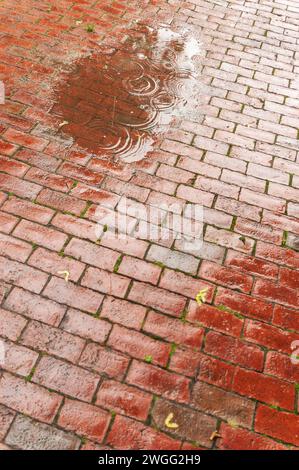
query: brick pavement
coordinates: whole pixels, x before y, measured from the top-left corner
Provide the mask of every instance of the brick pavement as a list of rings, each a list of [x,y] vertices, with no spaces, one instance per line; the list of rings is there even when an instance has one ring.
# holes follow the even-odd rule
[[[0,381],[0,448],[47,449],[286,449],[299,447],[299,365],[289,357],[299,342],[298,290],[299,282],[299,167],[298,140],[299,6],[295,0],[212,0],[129,2],[120,1],[53,1],[5,0],[0,3],[0,78],[6,87],[6,103],[0,107],[0,335],[5,354]],[[131,28],[137,17],[150,24],[163,21],[178,29],[187,24],[201,35],[202,47],[200,87],[204,87],[197,120],[185,119],[172,127],[144,160],[130,164],[103,158],[99,150],[91,151],[83,138],[75,144],[53,112],[55,83],[74,61],[93,52],[101,44],[116,46],[122,29]],[[96,214],[100,209],[110,220],[123,194],[134,204],[157,207],[164,202],[175,202],[182,212],[191,202],[204,205],[204,242],[200,253],[186,253],[178,240],[113,239],[106,230],[97,233]],[[206,302],[199,306],[194,297],[206,288]],[[164,423],[171,412],[178,428],[170,428]],[[75,106],[71,99],[82,96],[82,91],[68,97],[70,110]],[[221,437],[209,439],[216,429]]]

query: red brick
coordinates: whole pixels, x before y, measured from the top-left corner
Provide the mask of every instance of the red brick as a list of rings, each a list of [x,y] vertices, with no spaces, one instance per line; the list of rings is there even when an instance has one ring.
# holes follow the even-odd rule
[[[264,194],[259,194],[254,192],[247,189],[242,189],[240,196],[240,201],[243,201],[249,204],[255,205],[272,211],[281,212],[285,212],[286,204],[284,200]]]
[[[119,275],[95,268],[89,267],[85,272],[83,279],[81,281],[82,285],[101,292],[120,297],[124,297],[127,291],[130,281],[129,279]]]
[[[134,282],[129,294],[128,299],[141,304],[161,311],[164,313],[169,313],[170,315],[179,316],[183,312],[186,302],[184,297],[169,292],[165,290],[150,286],[149,285],[137,282]]]
[[[79,216],[86,206],[86,201],[81,201],[71,196],[61,193],[55,192],[49,189],[43,189],[38,196],[37,201],[38,203],[55,209],[61,211],[66,211],[70,212]]]
[[[47,281],[48,277],[47,275],[37,270],[23,264],[0,257],[0,278],[7,282],[12,283],[36,293],[40,293]]]
[[[159,177],[147,174],[143,172],[137,172],[137,174],[132,178],[131,182],[137,185],[151,189],[155,191],[164,193],[170,195],[174,195],[177,184],[171,181],[168,181]]]
[[[218,289],[217,294],[215,301],[215,305],[221,306],[222,305],[234,311],[239,312],[243,315],[267,321],[271,319],[273,311],[273,306],[272,304],[259,299],[244,295],[236,292],[223,289]]]
[[[115,324],[109,338],[108,345],[115,349],[134,357],[142,360],[148,355],[152,357],[153,363],[163,366],[166,366],[170,354],[171,346],[165,343],[153,339],[141,333],[116,325]]]
[[[211,207],[214,199],[214,194],[191,187],[190,186],[180,185],[176,193],[177,197],[192,203],[199,204],[201,204],[208,207]]]
[[[198,176],[195,182],[195,187],[208,192],[218,194],[233,199],[237,199],[239,194],[240,190],[239,186],[238,186],[209,178],[205,178],[202,176]]]
[[[59,327],[68,332],[99,343],[104,343],[106,340],[112,327],[108,322],[99,319],[74,309],[69,309],[62,322]]]
[[[294,233],[299,234],[299,223],[298,218],[295,213],[295,217],[288,217],[282,214],[278,214],[264,210],[263,215],[263,223],[269,226],[271,230],[276,231],[280,230],[290,231]],[[292,206],[289,202],[288,207]],[[287,199],[287,195],[283,196]],[[297,197],[296,202],[299,200]]]
[[[231,145],[235,145],[246,149],[253,150],[254,146],[254,139],[252,138],[243,137],[237,134],[219,130],[217,130],[213,138],[217,141],[221,141],[220,145],[225,145],[221,143],[225,142],[226,147],[226,151],[222,153],[226,155],[229,149],[228,144]],[[210,150],[214,150],[219,153],[221,152],[219,148],[216,148],[212,149]]]
[[[203,382],[196,382],[192,392],[192,405],[205,413],[214,415],[226,421],[233,421],[235,425],[240,425],[246,427],[251,428],[255,409],[255,405],[253,401],[239,396],[232,393],[207,384]]]
[[[259,405],[257,411],[255,422],[255,430],[261,433],[266,434],[272,437],[286,442],[291,443],[297,446],[299,445],[299,419],[297,415],[293,414],[283,411],[278,411],[267,407],[263,405]]]
[[[41,151],[45,148],[47,144],[47,140],[32,135],[21,132],[11,128],[9,128],[3,135],[5,139],[15,144],[30,148],[30,149],[34,150]]]
[[[25,174],[29,167],[29,166],[15,160],[14,159],[5,157],[0,155],[0,171],[14,176],[21,177]]]
[[[4,204],[2,208],[5,211],[30,220],[38,223],[47,225],[51,219],[54,214],[54,211],[48,208],[43,207],[25,200],[14,197],[9,198]]]
[[[212,442],[210,439],[211,434],[215,431],[217,422],[216,419],[203,413],[182,406],[159,398],[155,403],[152,413],[153,421],[156,426],[163,431],[170,433],[175,437],[179,439],[187,439],[194,442],[199,443],[207,447],[212,447]],[[173,421],[178,425],[177,429],[170,429],[165,425],[165,421],[171,412],[173,415]],[[191,422],[193,426],[189,426]]]
[[[183,323],[179,320],[164,316],[152,311],[147,315],[143,328],[144,331],[174,343],[181,345],[181,344],[195,348],[201,348],[204,330],[186,323]]]
[[[256,250],[256,256],[268,260],[266,261],[271,261],[280,265],[285,265],[291,268],[299,269],[299,253],[294,252],[294,250],[279,247],[268,244],[262,242],[258,242]]]
[[[224,450],[245,450],[249,451],[254,450],[272,451],[277,450],[289,450],[286,446],[264,436],[249,431],[241,428],[229,426],[228,424],[222,422],[219,432],[221,436],[221,439],[217,440],[217,448]]]
[[[186,254],[176,250],[172,250],[166,247],[155,245],[151,245],[146,257],[148,261],[156,262],[161,263],[166,266],[173,269],[177,269],[193,275],[197,273],[199,262],[199,260],[190,254]],[[170,238],[171,242],[173,241],[172,232],[170,232]]]
[[[40,168],[32,167],[26,174],[26,179],[42,185],[42,186],[51,188],[51,189],[63,192],[68,192],[72,188],[73,184],[73,180],[62,176],[55,173],[51,173]]]
[[[157,284],[161,272],[161,268],[153,264],[149,263],[143,261],[138,259],[125,256],[122,260],[117,272],[127,276],[144,282],[148,282],[153,284]]]
[[[75,363],[79,358],[85,344],[85,341],[68,333],[36,321],[31,321],[27,326],[22,335],[21,342],[23,345],[28,346],[49,354],[52,354]]]
[[[116,206],[120,198],[120,196],[110,192],[95,188],[79,182],[70,192],[70,194],[80,199],[87,201],[92,201],[97,204],[100,204],[106,207],[113,208]]]
[[[285,380],[297,383],[299,383],[299,371],[297,365],[292,363],[292,358],[288,355],[284,355],[274,351],[269,351],[266,358],[265,367],[265,371],[266,373]],[[294,351],[296,354],[296,349]]]
[[[152,401],[152,396],[134,387],[111,380],[104,380],[102,383],[97,394],[96,404],[109,410],[135,418],[139,420],[146,420],[149,412]]]
[[[72,239],[64,250],[64,253],[71,256],[76,258],[83,262],[88,264],[105,270],[112,271],[116,262],[119,257],[119,253],[83,240],[72,238]]]
[[[281,267],[280,269],[279,276],[279,280],[280,284],[294,290],[299,288],[299,272],[297,271]]]
[[[126,197],[133,198],[140,202],[145,202],[150,192],[150,190],[146,188],[143,188],[139,186],[135,186],[134,184],[126,182],[126,183],[115,178],[110,177],[106,177],[101,187],[106,190],[111,191],[117,194],[125,195]]]
[[[250,176],[238,173],[235,171],[223,170],[221,178],[224,182],[236,184],[240,187],[247,188],[259,192],[264,193],[266,184],[265,182],[257,178]],[[225,160],[229,162],[232,160],[236,160],[230,157]],[[246,166],[245,162],[241,160],[236,161],[242,163]],[[227,166],[229,163],[224,164]]]
[[[101,374],[105,374],[109,377],[121,380],[124,376],[128,367],[130,360],[123,355],[115,351],[102,347],[95,343],[88,343],[82,355],[80,360],[80,364],[85,367],[92,369]]]
[[[178,183],[189,184],[193,181],[194,174],[189,172],[189,171],[182,170],[178,168],[172,167],[168,165],[164,165],[162,164],[159,168],[156,174],[162,178],[164,178],[168,180],[177,182]]]
[[[289,288],[284,285],[276,284],[267,280],[257,280],[254,287],[253,293],[258,296],[262,297],[269,301],[284,304],[291,307],[299,307],[299,302],[298,291]]]
[[[189,309],[187,315],[187,320],[193,323],[197,323],[202,326],[210,328],[226,333],[228,333],[234,336],[240,336],[243,326],[243,320],[239,318],[232,313],[224,311],[208,305],[203,304],[200,306],[195,302],[190,302]]]
[[[253,280],[250,276],[243,274],[237,272],[229,269],[207,261],[203,261],[200,268],[199,272],[199,276],[205,279],[207,279],[218,284],[224,285],[232,289],[236,289],[245,292],[250,292],[252,286]]]
[[[253,247],[253,240],[249,238],[243,240],[241,236],[235,233],[225,230],[221,229],[217,229],[214,227],[208,226],[205,235],[204,239],[213,243],[215,243],[228,248],[232,248],[239,251],[251,254]]]
[[[0,439],[3,440],[13,420],[14,420],[15,414],[13,411],[1,405],[0,406]],[[2,449],[0,446],[1,451],[5,449]]]
[[[67,240],[67,236],[64,234],[48,227],[42,226],[26,220],[22,220],[15,229],[13,234],[18,237],[24,240],[38,244],[55,251],[59,251],[63,246],[66,240]]]
[[[181,444],[180,441],[175,440],[167,436],[129,418],[117,416],[108,435],[107,444],[111,445],[114,448],[121,450],[176,450],[180,449]]]
[[[12,312],[0,308],[0,335],[9,339],[13,341],[17,340],[25,326],[27,322],[23,317]]]
[[[21,314],[29,318],[43,322],[57,327],[65,313],[66,307],[37,295],[19,288],[15,287],[8,296],[5,302],[5,307],[11,310]]]
[[[236,367],[232,365],[215,358],[209,356],[203,355],[201,359],[198,378],[213,385],[226,389],[230,390],[231,388],[234,375]]]
[[[27,414],[41,421],[49,423],[52,422],[58,410],[62,400],[60,396],[55,393],[49,392],[43,388],[29,382],[24,381],[24,379],[15,377],[8,374],[3,374],[0,383],[0,402],[5,405],[21,413]]]
[[[0,205],[1,205],[7,200],[7,196],[4,192],[0,192]]]
[[[101,311],[101,317],[109,320],[114,323],[118,323],[130,328],[140,329],[143,323],[146,312],[146,308],[124,300],[116,299],[112,297],[106,297],[103,303]]]
[[[275,279],[278,275],[278,267],[274,264],[272,264],[254,257],[247,256],[235,251],[228,250],[226,257],[225,264],[230,267],[252,274]]]
[[[0,255],[8,257],[21,262],[26,262],[32,250],[32,246],[29,244],[17,239],[4,234],[0,234]]]
[[[104,297],[100,294],[85,288],[76,285],[70,282],[67,283],[63,280],[52,276],[52,278],[46,287],[43,294],[51,299],[63,304],[65,304],[71,307],[78,308],[92,313],[96,313]]]
[[[247,321],[245,324],[244,334],[244,338],[248,340],[266,347],[269,349],[273,349],[282,352],[289,353],[291,352],[290,347],[292,342],[299,340],[299,334],[297,334],[277,328],[271,325],[255,321]]]
[[[59,169],[59,173],[68,177],[88,183],[95,185],[99,185],[103,180],[104,176],[98,172],[95,172],[87,168],[67,162],[64,162]]]
[[[217,153],[219,153],[225,156],[229,148],[229,146],[225,143],[220,142],[214,139],[209,139],[205,137],[196,137],[194,141],[194,145],[200,149],[211,151]],[[221,136],[221,132],[219,136],[220,138]]]
[[[220,169],[207,163],[195,160],[186,156],[184,157],[180,157],[178,161],[177,166],[184,169],[197,174],[201,174],[205,176],[209,176],[218,179],[221,173]],[[206,158],[206,156],[204,161],[208,161]],[[211,152],[207,152],[207,154]]]
[[[209,303],[213,296],[214,286],[201,280],[195,278],[182,273],[171,270],[165,269],[162,276],[160,281],[159,286],[163,288],[183,295],[194,299],[200,290],[207,289],[206,295],[206,299]]]
[[[188,377],[194,377],[197,375],[200,363],[202,358],[202,354],[198,352],[191,349],[186,350],[180,349],[176,349],[172,355],[170,360],[169,369],[180,374],[185,375]]]
[[[256,372],[238,368],[234,377],[233,386],[233,390],[240,394],[272,405],[281,407],[286,409],[293,410],[295,401],[295,390],[293,385],[279,379],[265,375]]]
[[[297,311],[289,309],[283,306],[279,305],[275,305],[274,309],[273,320],[272,319],[273,324],[284,329],[297,331],[299,334],[299,316]]]
[[[180,155],[186,155],[196,159],[196,158],[200,159],[201,154],[200,150],[196,149],[191,146],[178,142],[176,142],[172,140],[165,139],[160,147],[164,151]]]
[[[24,148],[22,148],[17,152],[16,157],[19,160],[23,161],[40,169],[48,172],[56,170],[59,165],[60,160],[54,157],[37,152]],[[36,169],[35,167],[28,171],[35,171]]]
[[[205,352],[218,357],[232,363],[238,364],[247,368],[259,371],[263,371],[264,355],[263,351],[259,348],[232,337],[220,334],[210,330],[207,334],[205,341]]]
[[[64,429],[76,432],[77,434],[86,436],[91,439],[95,439],[98,442],[102,442],[108,428],[111,417],[109,413],[102,410],[94,406],[84,403],[67,399],[62,408],[59,415],[58,424]]]
[[[261,210],[257,207],[250,205],[246,204],[242,202],[220,196],[218,196],[215,204],[215,208],[226,213],[241,217],[255,221],[260,221],[261,217]],[[228,244],[229,240],[228,238],[227,242]],[[217,223],[215,225],[219,226]]]
[[[12,373],[20,375],[25,377],[29,375],[36,362],[38,358],[38,353],[22,346],[20,346],[8,341],[0,340],[3,342],[5,354],[5,360],[3,365],[2,363],[2,368]],[[1,417],[1,410],[0,415]]]
[[[11,215],[7,214],[3,212],[0,212],[0,226],[1,232],[8,233],[10,233],[16,225],[18,223],[19,219]]]
[[[238,218],[234,230],[239,233],[243,235],[247,236],[268,242],[276,244],[281,244],[283,235],[283,230],[276,230],[269,226],[260,224],[260,223]]]
[[[162,395],[166,398],[179,402],[188,402],[190,393],[189,388],[190,384],[190,380],[186,378],[151,365],[149,364],[138,362],[134,360],[131,365],[126,380],[129,384],[134,385],[158,395]]]
[[[62,257],[55,253],[41,248],[36,249],[28,261],[28,264],[44,271],[64,278],[64,274],[61,273],[64,271],[69,271],[69,280],[76,282],[80,277],[85,267],[84,264],[67,257]]]
[[[35,199],[42,188],[38,185],[18,178],[10,175],[8,175],[4,174],[0,174],[0,190],[6,191],[10,193],[13,188],[13,191],[17,196],[31,199]]]
[[[62,361],[49,357],[42,357],[33,376],[33,381],[64,394],[77,398],[84,401],[91,401],[99,381],[99,377],[92,373],[83,369]]]
[[[121,252],[125,252],[128,255],[135,256],[140,258],[144,258],[143,257],[148,247],[148,242],[131,237],[128,236],[121,238],[108,231],[103,234],[101,241],[101,245]]]
[[[40,423],[32,420],[25,416],[17,415],[7,436],[6,441],[15,448],[27,450],[77,450],[80,444],[80,440],[72,434],[67,433],[55,427]]]
[[[0,139],[0,153],[6,155],[10,156],[13,155],[18,148],[18,146]]]
[[[52,221],[52,225],[60,229],[69,234],[76,236],[76,237],[88,239],[94,242],[98,240],[99,236],[97,226],[98,225],[87,220],[75,217],[70,215],[57,213]]]

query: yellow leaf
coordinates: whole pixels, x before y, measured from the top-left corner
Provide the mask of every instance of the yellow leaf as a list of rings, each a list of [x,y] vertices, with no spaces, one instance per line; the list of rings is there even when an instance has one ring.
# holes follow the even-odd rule
[[[221,435],[216,431],[215,431],[211,434],[210,439],[211,441],[217,438],[221,438]]]
[[[64,121],[62,122],[57,126],[60,128],[61,128],[69,123],[68,121]]]
[[[208,290],[208,288],[204,288],[206,289],[202,289],[196,296],[195,299],[198,305],[201,306],[201,304],[205,302],[206,300],[206,294]]]
[[[179,427],[177,423],[171,422],[174,416],[173,413],[170,413],[165,420],[165,424],[167,428],[173,429],[177,429]]]
[[[66,282],[68,282],[70,273],[68,272],[70,271],[65,270],[63,271],[58,271],[57,274],[63,275]]]

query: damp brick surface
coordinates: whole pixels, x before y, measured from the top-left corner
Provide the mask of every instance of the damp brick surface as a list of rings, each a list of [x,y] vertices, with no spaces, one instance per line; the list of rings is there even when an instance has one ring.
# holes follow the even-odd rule
[[[299,72],[299,8],[297,0],[201,0],[69,1],[3,0],[0,4],[0,94],[0,143],[0,449],[209,449],[286,450],[299,448],[299,142],[298,138]],[[192,217],[188,230],[201,229],[201,245],[193,250],[173,234]],[[131,235],[118,238],[110,235],[115,225],[121,234],[129,226]],[[166,205],[176,230],[167,227]],[[172,412],[176,428],[166,426]],[[193,214],[192,205],[200,205],[202,212]]]

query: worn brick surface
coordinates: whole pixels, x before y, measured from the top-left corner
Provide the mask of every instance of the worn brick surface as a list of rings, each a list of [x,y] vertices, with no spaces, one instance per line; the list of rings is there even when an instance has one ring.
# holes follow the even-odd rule
[[[45,4],[27,0],[5,0],[1,1],[0,49],[0,80],[5,84],[6,98],[0,109],[0,344],[5,353],[0,385],[0,449],[194,449],[299,449],[298,387],[299,301],[299,154],[298,139],[299,9],[297,0],[191,0],[183,3],[177,0],[92,1],[76,2],[65,0]],[[83,60],[103,45],[108,50],[120,44],[128,30],[136,29],[136,18],[154,27],[165,22],[178,31],[187,25],[200,40],[200,53],[197,58],[199,101],[194,100],[194,113],[174,119],[169,129],[158,137],[145,157],[131,163],[89,146],[96,141],[97,131],[84,126],[91,117],[98,119],[115,108],[117,100],[105,95],[90,81],[77,82],[71,95],[65,93],[58,113],[57,88],[78,59]],[[201,232],[202,245],[190,251],[178,236],[180,216]],[[192,202],[203,206],[202,222],[192,211]],[[171,412],[178,428],[169,430],[164,421]],[[204,296],[201,306],[194,300],[199,291]],[[217,429],[221,437],[211,441],[210,436]],[[124,195],[128,202],[128,214],[124,214]],[[174,231],[168,229],[166,221],[172,220]],[[88,32],[87,24],[94,25],[94,32]],[[122,237],[112,233],[116,225]],[[132,230],[125,235],[127,222]]]

